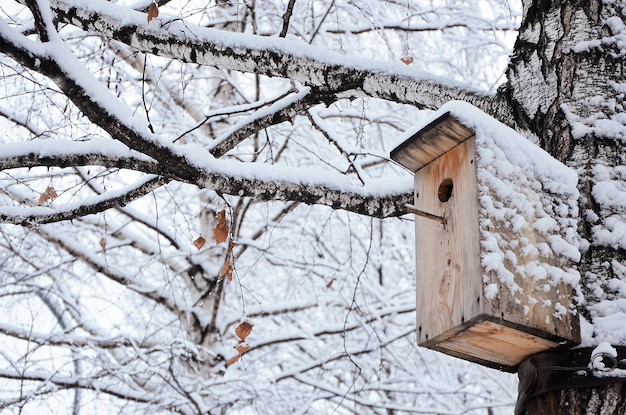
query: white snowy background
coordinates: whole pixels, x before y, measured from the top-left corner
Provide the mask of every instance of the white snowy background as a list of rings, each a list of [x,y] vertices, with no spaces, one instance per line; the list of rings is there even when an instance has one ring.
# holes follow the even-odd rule
[[[229,70],[227,61],[197,65],[144,53],[68,24],[47,25],[48,42],[38,40],[30,12],[18,2],[4,0],[0,7],[2,39],[31,52],[36,65],[51,59],[103,109],[144,140],[170,151],[207,175],[192,184],[156,178],[156,160],[122,144],[88,118],[65,97],[56,83],[0,54],[0,256],[0,407],[8,413],[213,413],[254,414],[301,413],[376,414],[383,413],[470,414],[511,413],[517,394],[516,378],[415,346],[414,227],[411,215],[380,220],[323,206],[252,199],[253,185],[227,196],[211,190],[214,176],[290,186],[323,187],[339,193],[381,196],[411,191],[412,175],[388,160],[389,151],[430,112],[378,99],[357,97],[314,106],[290,120],[253,133],[220,158],[210,152],[256,120],[303,99],[311,90],[301,82],[324,85],[315,68],[296,66],[292,80],[255,75],[256,61],[251,56],[247,73]],[[442,80],[452,89],[465,85],[489,95],[500,84],[519,18],[519,4],[507,1],[296,1],[286,38],[278,38],[287,2],[270,0],[230,1],[172,1],[159,7],[159,16],[149,23],[145,19],[149,1],[52,0],[53,7],[78,6],[118,23],[187,38],[225,43],[233,48],[272,49],[281,54],[390,75]],[[135,190],[144,195],[126,205],[76,219],[50,223],[45,219],[118,198]],[[255,325],[245,341],[251,348],[232,364],[225,363],[238,355],[235,329],[243,321]],[[225,210],[230,230],[230,241],[217,244],[213,238],[217,213]],[[229,260],[233,264],[232,281],[215,280]],[[48,0],[37,0],[44,20],[52,21]],[[67,160],[56,167],[38,166],[48,159]],[[193,246],[200,236],[207,240],[200,248]],[[370,87],[384,89],[373,77]],[[184,57],[187,50],[172,51]]]

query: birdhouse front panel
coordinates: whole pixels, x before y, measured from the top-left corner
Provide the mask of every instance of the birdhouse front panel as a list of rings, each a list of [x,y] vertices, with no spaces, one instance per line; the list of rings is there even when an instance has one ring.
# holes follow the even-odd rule
[[[476,179],[474,161],[474,140],[465,140],[415,173],[415,208],[421,211],[431,212],[445,219],[445,223],[427,219],[416,218],[416,249],[419,271],[417,275],[416,286],[418,297],[427,301],[417,300],[417,335],[419,343],[436,343],[439,335],[462,324],[482,311],[483,292],[483,282],[477,277],[481,271],[478,226],[478,210],[476,194]]]
[[[420,345],[503,370],[514,370],[522,360],[536,353],[580,342],[579,323],[574,302],[579,276],[574,266],[580,257],[577,234],[577,175],[519,134],[468,104],[455,102],[446,104],[425,127],[410,135],[390,156],[415,173],[415,202],[407,208],[415,214],[417,283],[417,337]]]

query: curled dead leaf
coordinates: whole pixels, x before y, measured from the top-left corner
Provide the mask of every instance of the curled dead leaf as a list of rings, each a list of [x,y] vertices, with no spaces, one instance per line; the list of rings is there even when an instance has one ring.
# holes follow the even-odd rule
[[[105,250],[106,248],[106,239],[103,237],[102,237],[99,242],[100,248],[101,246],[102,250]]]
[[[42,205],[45,203],[50,200],[53,200],[58,197],[58,195],[53,187],[50,186],[46,188],[46,189],[40,196],[38,205]]]
[[[194,240],[193,245],[199,250],[205,245],[206,241],[206,240],[204,237],[200,236]]]
[[[148,9],[147,18],[147,22],[149,23],[159,15],[159,11],[158,6],[155,2],[151,3]]]
[[[400,60],[406,65],[410,65],[414,60],[415,59],[411,56],[403,56]]]
[[[253,329],[253,324],[247,321],[242,321],[235,329],[235,333],[239,339],[243,342],[250,334]]]
[[[224,209],[217,214],[217,224],[214,231],[214,238],[216,243],[218,244],[227,240],[229,232],[229,225],[226,219],[226,213]]]

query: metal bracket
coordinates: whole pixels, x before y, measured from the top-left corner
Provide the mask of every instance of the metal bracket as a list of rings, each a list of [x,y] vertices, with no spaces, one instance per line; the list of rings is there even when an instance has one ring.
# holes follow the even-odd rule
[[[442,225],[446,225],[447,221],[445,217],[436,215],[426,212],[422,211],[418,209],[413,205],[407,204],[404,206],[407,211],[407,212],[432,220],[436,221],[442,224]]]
[[[626,346],[612,346],[617,352],[617,356],[602,352],[594,353],[595,348],[582,348],[544,352],[532,356],[521,363],[518,370],[519,381],[518,392],[518,398],[515,409],[515,414],[518,415],[524,412],[526,402],[531,399],[550,391],[566,389],[587,388],[621,382],[626,382],[626,372],[607,375],[617,369],[626,369]]]

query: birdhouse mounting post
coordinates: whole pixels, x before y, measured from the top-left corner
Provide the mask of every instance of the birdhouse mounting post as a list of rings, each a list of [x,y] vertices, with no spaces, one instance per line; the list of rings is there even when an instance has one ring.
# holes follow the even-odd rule
[[[446,217],[436,215],[420,210],[416,207],[414,205],[408,204],[405,207],[406,211],[410,213],[438,222],[445,226],[447,222],[445,218]]]

